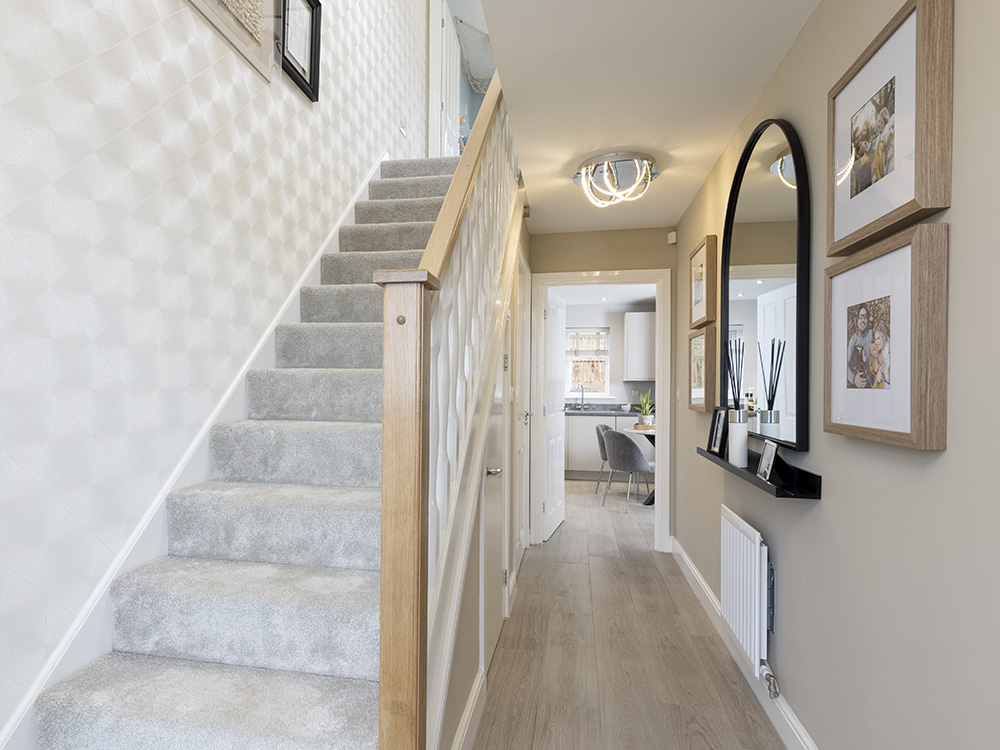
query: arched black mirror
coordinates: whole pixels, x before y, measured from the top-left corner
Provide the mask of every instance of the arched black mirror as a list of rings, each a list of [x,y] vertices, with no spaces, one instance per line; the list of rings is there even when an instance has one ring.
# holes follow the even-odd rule
[[[795,129],[785,120],[771,119],[760,122],[746,143],[731,188],[724,227],[720,279],[720,405],[741,404],[746,407],[751,395],[756,408],[749,425],[751,436],[766,437],[794,450],[808,450],[810,269],[810,196],[804,152]],[[741,393],[733,395],[727,358],[728,342],[741,339],[745,347]],[[778,357],[777,344],[784,341],[783,360]]]

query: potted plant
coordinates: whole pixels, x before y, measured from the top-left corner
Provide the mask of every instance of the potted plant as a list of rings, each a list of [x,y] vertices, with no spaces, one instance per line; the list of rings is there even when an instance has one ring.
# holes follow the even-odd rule
[[[639,410],[639,423],[645,425],[653,425],[653,414],[655,407],[651,399],[651,389],[644,394],[640,395]]]

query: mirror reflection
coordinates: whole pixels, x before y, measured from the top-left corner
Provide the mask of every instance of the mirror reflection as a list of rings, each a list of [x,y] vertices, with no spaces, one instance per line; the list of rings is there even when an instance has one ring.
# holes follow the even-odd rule
[[[794,168],[787,139],[778,125],[771,125],[762,135],[753,150],[740,189],[731,240],[728,295],[729,309],[728,340],[740,339],[745,342],[742,394],[733,394],[729,385],[729,404],[738,403],[750,411],[750,433],[794,444],[796,440],[796,310],[797,201]],[[783,357],[778,357],[783,346]]]

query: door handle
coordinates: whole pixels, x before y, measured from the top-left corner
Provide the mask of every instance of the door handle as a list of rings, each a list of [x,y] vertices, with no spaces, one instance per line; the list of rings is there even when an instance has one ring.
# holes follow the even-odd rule
[[[527,425],[530,417],[534,414],[533,413],[526,411],[524,414],[523,421],[524,419],[524,424]]]
[[[491,468],[487,467],[486,472],[487,476],[493,476],[501,474],[503,470],[502,467]]]

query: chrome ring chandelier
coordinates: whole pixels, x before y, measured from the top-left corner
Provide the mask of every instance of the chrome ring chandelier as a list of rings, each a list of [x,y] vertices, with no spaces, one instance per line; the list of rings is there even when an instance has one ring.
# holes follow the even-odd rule
[[[598,207],[604,207],[627,201],[633,201],[643,196],[654,179],[659,175],[660,171],[653,158],[647,154],[628,152],[617,152],[596,156],[582,163],[573,179],[575,183],[581,185],[585,194],[592,204]]]

